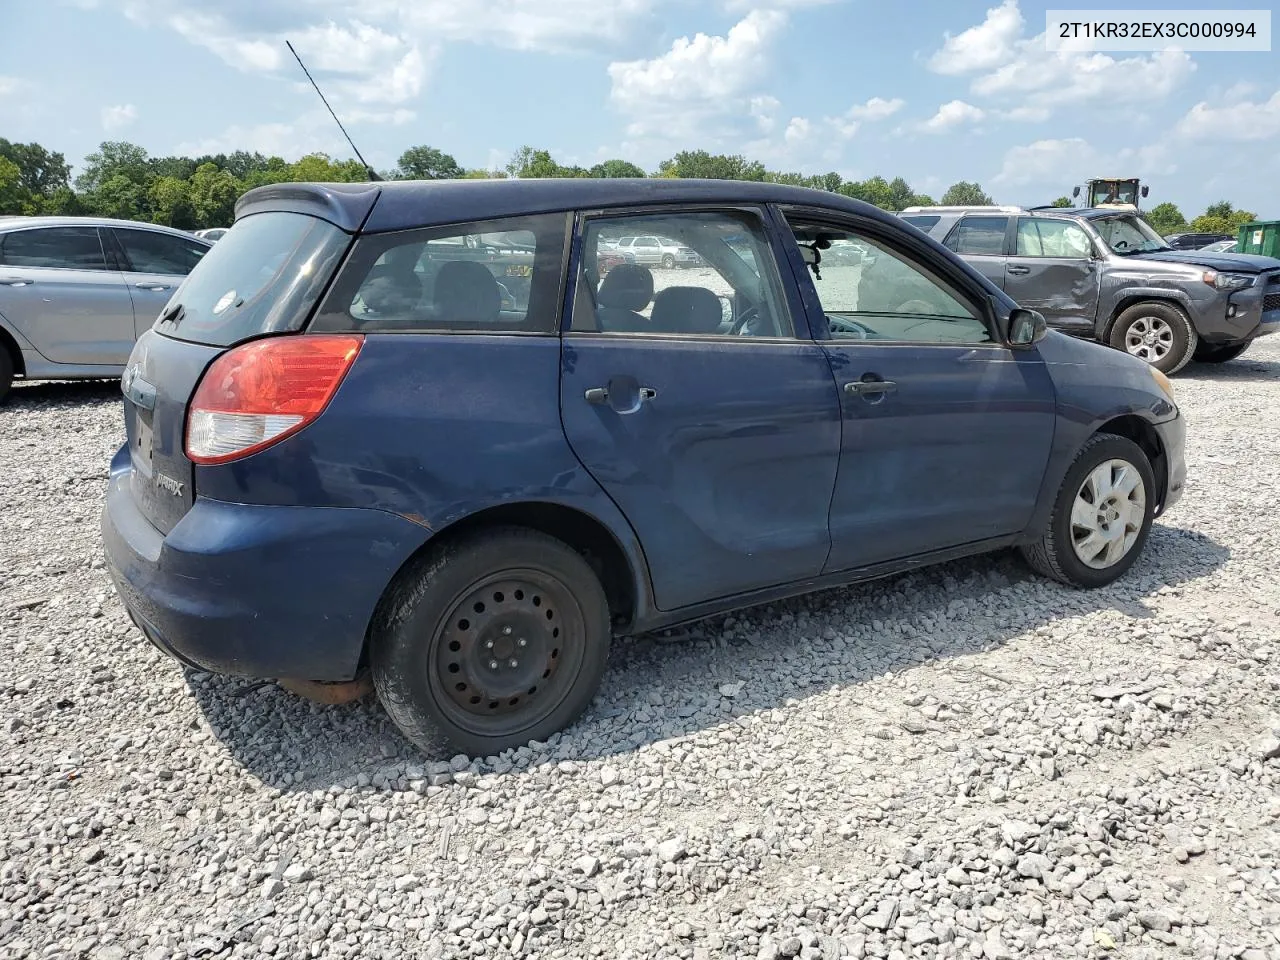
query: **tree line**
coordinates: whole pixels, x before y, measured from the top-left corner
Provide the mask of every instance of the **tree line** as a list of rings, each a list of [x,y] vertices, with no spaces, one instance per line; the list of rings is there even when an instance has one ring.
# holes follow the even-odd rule
[[[293,162],[255,152],[239,151],[191,157],[151,157],[142,146],[122,141],[107,141],[85,158],[84,167],[74,179],[63,154],[51,151],[38,143],[13,143],[0,137],[0,215],[91,215],[152,222],[189,230],[230,225],[236,200],[247,190],[279,182],[356,182],[368,180],[368,171],[357,160],[335,160],[323,153],[313,153]],[[453,156],[426,144],[404,150],[395,168],[379,173],[385,179],[529,178],[554,177],[641,177],[729,179],[797,185],[839,193],[896,213],[909,206],[935,204],[932,196],[916,192],[903,177],[874,176],[862,181],[846,180],[836,172],[815,175],[769,170],[762,163],[737,155],[712,154],[704,150],[681,151],[649,172],[628,161],[614,158],[590,167],[560,164],[545,150],[523,145],[500,171],[464,168]],[[1238,210],[1222,200],[1188,223],[1175,203],[1160,203],[1145,215],[1162,235],[1183,230],[1234,234],[1239,225],[1257,218],[1252,212]],[[977,182],[960,181],[950,186],[937,201],[947,205],[986,205],[994,202]],[[1052,205],[1069,208],[1073,202],[1064,195]]]

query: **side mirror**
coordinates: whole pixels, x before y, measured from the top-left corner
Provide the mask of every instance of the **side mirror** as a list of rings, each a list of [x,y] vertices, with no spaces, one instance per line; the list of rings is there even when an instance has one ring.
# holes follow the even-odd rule
[[[1017,307],[1010,315],[1009,322],[1009,343],[1014,346],[1030,346],[1042,340],[1046,335],[1048,330],[1047,323],[1043,315],[1036,311]]]
[[[1074,198],[1078,198],[1081,192],[1080,188],[1077,184],[1073,189],[1072,196]]]
[[[1145,185],[1141,187],[1141,194],[1143,198],[1148,197],[1149,193],[1149,186]]]

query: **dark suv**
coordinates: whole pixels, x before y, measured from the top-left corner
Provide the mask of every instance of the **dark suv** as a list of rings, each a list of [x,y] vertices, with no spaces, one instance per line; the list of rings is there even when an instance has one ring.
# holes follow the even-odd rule
[[[1280,330],[1280,260],[1268,257],[1173,249],[1135,212],[1113,209],[1026,209],[1018,207],[913,207],[902,212],[902,218],[954,250],[1022,306],[1041,312],[1051,326],[1072,335],[1094,339],[1137,356],[1169,375],[1193,360],[1212,363],[1229,361],[1241,355],[1254,338]]]
[[[291,681],[356,684],[368,674],[391,717],[420,746],[442,732],[456,748],[486,756],[555,733],[583,712],[601,681],[611,636],[646,631],[764,601],[1002,547],[1019,546],[1039,572],[1085,588],[1111,583],[1139,557],[1153,518],[1180,498],[1184,483],[1183,424],[1167,379],[1136,359],[1054,333],[948,250],[881,210],[825,192],[731,181],[566,179],[267,186],[243,196],[234,227],[212,249],[135,348],[124,379],[126,440],[112,462],[102,529],[112,578],[134,621],[157,646],[197,669]],[[666,236],[695,250],[706,265],[691,273],[617,262],[600,278],[603,239],[624,234]],[[823,257],[851,243],[875,256]]]
[[[1180,250],[1202,249],[1211,244],[1234,239],[1231,235],[1212,233],[1180,233],[1166,236],[1164,240],[1171,249]]]

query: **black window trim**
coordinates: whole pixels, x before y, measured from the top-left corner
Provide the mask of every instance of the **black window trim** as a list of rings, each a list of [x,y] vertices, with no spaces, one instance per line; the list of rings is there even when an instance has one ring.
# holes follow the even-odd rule
[[[802,313],[797,314],[797,306],[789,292],[787,278],[778,259],[776,229],[768,204],[749,202],[670,202],[656,204],[584,208],[578,212],[573,232],[572,258],[569,265],[572,281],[565,301],[561,327],[562,336],[570,338],[594,338],[611,342],[639,341],[648,342],[656,341],[760,344],[801,344],[812,341],[807,328],[801,329]],[[732,213],[756,217],[764,234],[766,251],[777,281],[780,302],[790,315],[792,335],[788,336],[749,336],[717,334],[678,334],[655,332],[620,332],[612,333],[596,330],[571,330],[573,314],[579,300],[582,248],[586,226],[590,220],[677,214],[683,213]]]
[[[180,242],[188,238],[171,234],[166,231],[150,229],[140,222],[137,226],[127,226],[116,224],[99,228],[100,233],[106,232],[114,246],[114,253],[119,262],[117,269],[126,273],[140,273],[153,275],[186,276],[190,271],[185,274],[164,274],[158,271],[148,271],[138,270],[133,263],[123,239],[117,235],[118,231],[132,231],[161,236]],[[189,238],[199,246],[203,241],[193,235]],[[213,247],[209,244],[205,249],[205,256]],[[104,238],[104,250],[108,245]]]
[[[351,287],[345,279],[352,266],[362,254],[361,244],[375,244],[383,252],[396,246],[414,242],[413,238],[455,229],[462,231],[512,220],[525,220],[541,217],[559,217],[563,221],[558,283],[554,299],[555,318],[549,330],[499,329],[413,329],[364,331],[365,335],[395,336],[536,337],[559,339],[563,321],[566,279],[575,218],[574,210],[528,211],[479,220],[466,220],[435,223],[394,231],[360,232],[354,235],[345,254],[312,311],[303,328],[303,332],[362,332],[356,327],[319,331],[316,326],[324,318],[334,313],[330,308],[332,299]],[[344,309],[335,312],[351,321],[350,314]],[[386,242],[401,237],[400,242]],[[481,233],[486,231],[477,229],[470,232]]]
[[[828,325],[820,323],[813,333],[816,341],[843,346],[908,347],[928,347],[972,349],[991,348],[1008,350],[1009,346],[996,313],[996,297],[975,284],[973,278],[906,232],[897,230],[874,219],[855,213],[823,207],[800,205],[777,205],[778,214],[784,224],[794,220],[832,223],[834,228],[854,231],[876,239],[927,275],[936,274],[962,295],[984,324],[992,340],[982,343],[942,343],[935,341],[897,340],[851,340],[832,337]],[[808,309],[809,298],[821,310],[820,300],[808,268],[800,259],[798,246],[793,240],[796,281]],[[937,259],[939,269],[925,269],[922,262]],[[948,248],[952,256],[961,256]]]
[[[1016,236],[1016,223],[1019,218],[1020,214],[998,213],[965,213],[958,217],[940,241],[947,249],[959,256],[1011,256],[1016,248],[1015,244]],[[1002,253],[963,253],[950,247],[949,242],[952,236],[959,230],[966,220],[979,218],[986,219],[997,219],[1004,218],[1006,222]]]
[[[16,269],[69,270],[91,272],[112,272],[115,268],[102,236],[102,228],[96,224],[59,223],[22,226],[0,233],[0,268]],[[5,260],[3,247],[8,237],[21,233],[57,230],[63,229],[93,229],[98,237],[100,251],[103,256],[103,264],[102,268],[81,266],[37,266],[8,264]]]

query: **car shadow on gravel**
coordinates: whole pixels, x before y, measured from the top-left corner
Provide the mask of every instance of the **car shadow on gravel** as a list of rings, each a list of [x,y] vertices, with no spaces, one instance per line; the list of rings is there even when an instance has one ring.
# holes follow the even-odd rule
[[[1153,615],[1147,601],[1160,592],[1209,575],[1227,563],[1230,549],[1198,532],[1156,524],[1142,559],[1122,581],[1098,591],[1074,591],[1031,574],[1013,551],[959,561],[879,581],[834,589],[714,618],[688,627],[616,641],[601,693],[580,722],[538,750],[524,750],[484,764],[488,769],[519,771],[550,759],[588,760],[628,752],[646,744],[733,722],[735,717],[783,707],[789,702],[935,661],[984,653],[1059,619],[1109,609],[1143,620]],[[424,756],[403,739],[373,696],[344,706],[319,706],[292,695],[274,684],[188,672],[188,687],[213,732],[238,763],[269,786],[291,791],[370,784],[405,787],[405,765],[427,768],[451,756],[444,748]],[[910,622],[916,628],[912,641],[875,624],[894,620]],[[971,611],[979,609],[989,627],[974,629]],[[945,633],[935,625],[949,620]]]
[[[37,406],[71,404],[81,404],[122,401],[120,380],[62,381],[39,381],[27,383],[20,380],[14,382],[13,387],[0,409],[10,411],[27,406]]]
[[[1203,363],[1191,363],[1176,375],[1175,381],[1186,380],[1210,382],[1247,382],[1280,380],[1280,362],[1268,360],[1251,360],[1247,354],[1234,361],[1219,364]]]

